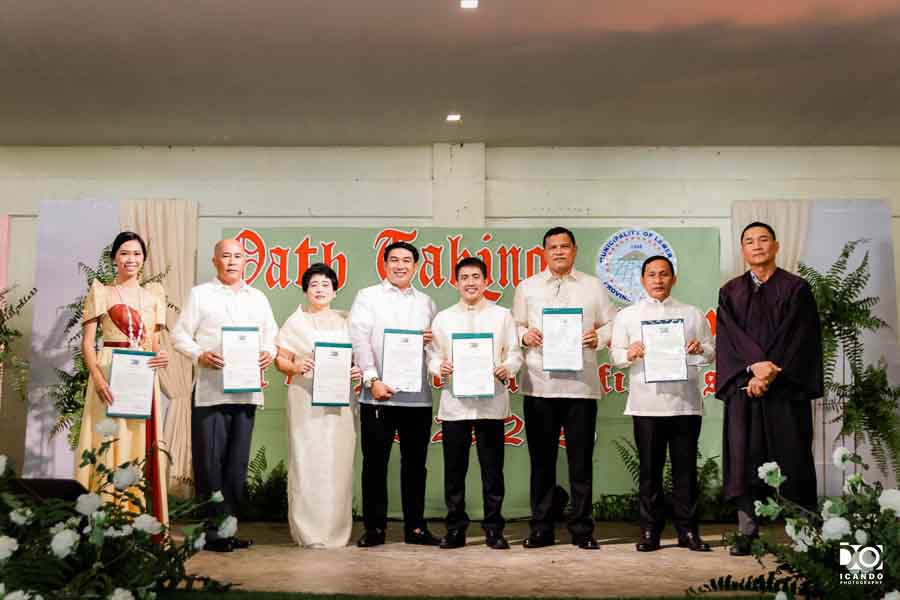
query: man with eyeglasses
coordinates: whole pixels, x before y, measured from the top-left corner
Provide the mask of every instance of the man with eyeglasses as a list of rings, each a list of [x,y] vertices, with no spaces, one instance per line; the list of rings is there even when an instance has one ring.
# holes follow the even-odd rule
[[[611,335],[611,324],[616,311],[600,280],[574,269],[577,247],[574,234],[564,227],[553,227],[543,237],[544,258],[548,269],[521,282],[515,292],[513,310],[520,342],[524,348],[526,365],[521,382],[526,431],[531,467],[530,494],[532,514],[530,535],[524,540],[524,548],[544,547],[555,543],[553,502],[556,485],[556,469],[560,432],[564,431],[573,509],[568,525],[572,543],[582,549],[600,549],[593,535],[592,500],[592,461],[598,402],[602,394],[597,369],[597,350],[609,342]],[[571,372],[544,370],[542,320],[545,309],[582,309],[582,370]]]

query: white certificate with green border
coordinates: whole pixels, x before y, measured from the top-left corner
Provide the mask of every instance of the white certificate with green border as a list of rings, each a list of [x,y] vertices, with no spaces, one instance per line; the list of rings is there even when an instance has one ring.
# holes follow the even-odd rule
[[[583,308],[544,308],[542,312],[542,328],[543,342],[542,346],[543,370],[551,372],[575,372],[583,370]]]
[[[352,344],[348,343],[316,342],[314,346],[314,362],[313,377],[312,406],[349,406],[349,401],[351,390],[351,383],[350,372],[352,364]]]
[[[243,327],[223,326],[222,331],[222,356],[224,363],[222,371],[223,393],[238,393],[257,392],[261,391],[261,371],[259,366],[260,342],[259,327]]]
[[[452,384],[452,395],[459,398],[492,398],[495,392],[494,375],[494,360],[493,333],[453,333],[451,337],[451,361],[453,365]]]
[[[151,352],[123,349],[113,349],[109,378],[109,387],[113,400],[112,404],[107,407],[107,416],[137,419],[150,419],[154,392],[155,371],[147,364],[156,354]]]
[[[385,329],[382,359],[382,381],[396,392],[408,392],[417,393],[422,390],[423,370],[424,332],[420,330]]]

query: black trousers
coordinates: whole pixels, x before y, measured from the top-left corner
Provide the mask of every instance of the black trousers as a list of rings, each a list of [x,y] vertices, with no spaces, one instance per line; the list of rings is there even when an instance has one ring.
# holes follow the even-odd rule
[[[698,443],[702,419],[699,415],[648,417],[633,416],[634,439],[638,450],[640,463],[639,498],[641,528],[659,533],[664,528],[666,515],[663,476],[667,452],[671,459],[673,488],[672,494],[674,523],[678,533],[696,531],[697,521],[696,509],[698,497],[697,464]]]
[[[525,425],[531,466],[530,495],[532,512],[531,529],[535,532],[552,532],[554,528],[552,507],[555,487],[559,437],[561,428],[565,434],[573,511],[567,527],[575,541],[591,536],[594,529],[592,514],[592,462],[597,412],[597,401],[592,399],[543,398],[525,395],[523,402]]]
[[[405,532],[409,533],[418,528],[425,528],[424,512],[427,469],[426,464],[427,452],[431,437],[432,407],[375,406],[370,404],[360,404],[361,447],[363,456],[362,487],[363,519],[366,530],[385,529],[387,525],[388,492],[387,485],[388,465],[395,434],[399,434],[401,458],[401,498]]]
[[[245,488],[256,405],[227,404],[209,407],[192,407],[192,459],[197,499],[206,502],[215,491],[221,491],[224,498],[223,503],[210,503],[206,505],[207,515],[212,518],[224,515],[236,515]],[[218,538],[216,527],[211,527],[207,532],[207,540],[214,540]]]
[[[479,419],[475,420],[442,421],[445,499],[448,511],[446,521],[448,531],[465,530],[471,522],[465,508],[465,483],[468,470],[473,428],[477,442],[476,448],[481,472],[484,517],[482,525],[483,529],[498,532],[503,530],[505,523],[501,510],[505,492],[505,486],[503,470],[505,449],[504,444],[504,421],[500,419]]]

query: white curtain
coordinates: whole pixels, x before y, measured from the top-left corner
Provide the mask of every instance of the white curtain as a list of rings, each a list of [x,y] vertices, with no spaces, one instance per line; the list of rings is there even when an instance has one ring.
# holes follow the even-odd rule
[[[121,204],[121,222],[124,230],[131,230],[141,235],[148,245],[147,269],[149,273],[168,272],[163,281],[169,303],[179,307],[184,303],[195,279],[197,240],[198,207],[195,201],[172,199],[127,200]],[[169,353],[169,366],[160,373],[161,388],[170,402],[163,430],[165,449],[170,455],[168,484],[171,494],[183,497],[192,495],[191,440],[192,361],[174,351],[167,330],[163,330],[162,347]],[[170,306],[167,316],[167,324],[173,326],[178,314]]]
[[[731,218],[733,257],[733,277],[742,274],[747,268],[741,253],[740,236],[742,229],[751,222],[758,221],[766,223],[773,228],[780,245],[780,251],[778,257],[778,266],[790,272],[796,272],[799,263],[802,258],[806,243],[809,219],[810,201],[806,200],[751,200],[747,201],[737,201],[732,204],[732,220]]]

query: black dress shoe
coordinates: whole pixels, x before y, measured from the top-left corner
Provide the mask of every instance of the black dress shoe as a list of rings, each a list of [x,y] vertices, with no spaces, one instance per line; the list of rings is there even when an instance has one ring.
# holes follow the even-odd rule
[[[688,547],[691,551],[704,552],[710,552],[711,550],[710,546],[700,538],[699,533],[695,531],[687,531],[678,535],[678,547]]]
[[[577,545],[579,549],[593,550],[598,550],[601,548],[594,537],[588,535],[588,537],[577,539],[578,540],[573,539],[573,545]]]
[[[440,542],[440,549],[452,549],[464,547],[466,543],[466,534],[465,530],[458,529],[456,530],[449,530],[444,538]]]
[[[410,544],[428,546],[440,546],[442,541],[435,537],[426,529],[420,529],[422,530],[407,532],[405,535],[405,543]]]
[[[731,546],[729,553],[732,556],[749,556],[752,552],[752,541],[758,537],[758,535],[739,535],[735,541],[734,545]]]
[[[660,541],[660,536],[652,530],[644,530],[642,533],[642,540],[636,544],[636,550],[640,552],[650,552],[658,550],[661,548]]]
[[[245,539],[233,537],[229,539],[231,539],[231,543],[234,549],[246,549],[253,545],[253,540],[249,538]]]
[[[555,537],[553,532],[543,532],[533,531],[523,542],[523,546],[528,549],[544,547],[553,545],[555,542]]]
[[[368,530],[361,536],[357,542],[357,546],[365,548],[381,545],[385,543],[385,531],[380,529],[376,529],[372,530]]]
[[[493,549],[504,550],[510,547],[508,542],[501,532],[490,530],[486,530],[486,538],[485,542],[487,546]]]
[[[216,552],[232,552],[234,549],[231,538],[220,538],[209,541],[207,541],[204,546],[204,550]]]

